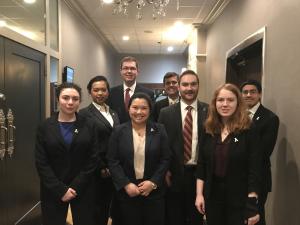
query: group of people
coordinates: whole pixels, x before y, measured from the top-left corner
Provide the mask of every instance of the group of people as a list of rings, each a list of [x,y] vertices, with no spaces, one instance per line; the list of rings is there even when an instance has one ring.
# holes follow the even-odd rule
[[[279,124],[279,118],[260,103],[262,88],[258,81],[248,80],[239,88],[232,84],[224,84],[215,91],[210,105],[198,100],[199,80],[198,76],[193,70],[186,70],[180,75],[170,72],[164,76],[163,83],[167,98],[154,103],[154,92],[140,85],[136,81],[139,72],[138,61],[132,57],[124,57],[120,64],[120,72],[124,83],[111,89],[105,76],[96,76],[89,81],[87,88],[92,100],[91,104],[77,113],[81,99],[81,88],[74,83],[62,83],[57,90],[57,98],[60,111],[42,123],[37,130],[36,151],[36,165],[41,183],[41,202],[43,225],[65,225],[68,207],[71,207],[74,225],[106,225],[110,216],[114,225],[201,225],[205,219],[208,225],[229,225],[256,224],[265,225],[264,206],[268,194],[271,190],[271,168],[270,157],[275,146]]]

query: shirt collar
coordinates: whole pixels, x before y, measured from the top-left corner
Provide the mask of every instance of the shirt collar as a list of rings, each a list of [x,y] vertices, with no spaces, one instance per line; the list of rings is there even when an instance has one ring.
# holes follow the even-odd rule
[[[180,101],[181,107],[182,109],[186,109],[187,106],[190,106],[183,101],[182,100]],[[197,100],[196,100],[191,104],[190,105],[191,107],[192,105],[193,109],[195,109],[197,112]]]
[[[91,103],[101,112],[109,112],[109,106],[104,103],[104,105],[100,105],[94,102]]]
[[[260,106],[260,102],[259,102],[247,111],[252,112],[250,113],[254,115],[259,107]]]
[[[124,82],[123,84],[124,92],[125,92],[127,88],[130,88],[130,91],[134,92],[136,87],[136,80],[135,82],[131,87],[127,86]]]
[[[169,104],[174,104],[179,102],[179,97],[178,97],[174,100],[168,97],[168,100]]]

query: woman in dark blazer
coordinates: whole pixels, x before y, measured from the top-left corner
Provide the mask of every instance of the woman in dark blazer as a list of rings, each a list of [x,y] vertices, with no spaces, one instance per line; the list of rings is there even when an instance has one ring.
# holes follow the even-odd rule
[[[224,84],[216,90],[210,106],[208,118],[205,124],[205,135],[202,136],[200,142],[200,151],[198,160],[197,177],[197,193],[195,205],[201,214],[206,214],[208,225],[237,225],[248,224],[252,225],[256,224],[259,220],[257,201],[260,187],[261,160],[261,156],[255,132],[250,129],[250,120],[240,93],[237,87],[232,84]]]
[[[80,110],[79,114],[83,115],[83,116],[92,120],[96,127],[97,139],[100,146],[99,151],[99,155],[97,162],[97,167],[95,171],[95,201],[95,223],[98,225],[107,225],[109,216],[109,211],[111,204],[113,191],[114,189],[107,163],[105,159],[108,147],[108,141],[114,127],[119,124],[119,120],[116,112],[111,109],[105,103],[109,95],[109,84],[107,80],[104,76],[94,76],[89,82],[87,86],[88,93],[89,93],[92,99],[92,103],[84,109]]]
[[[96,142],[94,125],[81,116],[76,113],[78,109],[81,97],[81,88],[75,84],[69,83],[64,83],[57,88],[57,97],[60,111],[39,125],[37,132],[35,155],[37,171],[40,177],[40,191],[43,225],[66,225],[66,217],[69,205],[71,206],[73,221],[74,225],[80,225],[93,224],[92,216],[93,202],[93,175],[96,164],[98,146]]]
[[[131,98],[129,102],[129,113],[131,121],[116,127],[112,134],[109,142],[108,161],[109,169],[111,173],[114,184],[117,190],[117,196],[121,214],[122,224],[127,225],[164,225],[164,203],[165,185],[164,178],[169,165],[170,153],[166,131],[162,125],[148,120],[151,109],[151,100],[147,94],[141,93],[135,93]]]

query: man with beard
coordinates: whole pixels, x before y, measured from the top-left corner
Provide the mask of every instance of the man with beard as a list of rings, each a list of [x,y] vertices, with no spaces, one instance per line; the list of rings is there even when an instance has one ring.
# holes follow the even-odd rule
[[[205,103],[198,101],[197,98],[199,87],[199,79],[197,74],[191,70],[187,70],[180,75],[179,80],[179,90],[181,98],[179,102],[161,110],[158,121],[163,124],[164,124],[169,138],[169,141],[172,154],[170,168],[166,176],[166,181],[169,188],[166,199],[166,211],[167,209],[166,222],[167,225],[199,225],[202,221],[202,217],[195,207],[196,185],[195,171],[197,163],[198,151],[201,151],[201,146],[198,145],[198,139],[202,134],[203,129],[202,128],[207,115],[208,105]]]
[[[138,84],[137,85],[136,78],[139,73],[139,69],[137,60],[134,57],[129,56],[122,58],[120,65],[120,73],[123,80],[123,84],[112,88],[110,91],[110,95],[107,102],[110,107],[117,112],[120,122],[123,123],[129,121],[128,107],[129,99],[134,93],[141,92],[148,94],[152,101],[154,100],[154,95],[153,91]]]
[[[249,115],[252,120],[253,125],[258,133],[260,138],[260,142],[261,150],[263,150],[263,164],[262,185],[261,192],[258,199],[260,218],[259,225],[265,225],[265,213],[264,206],[267,199],[268,192],[271,192],[272,182],[270,157],[273,151],[274,147],[276,143],[279,125],[279,120],[278,116],[268,109],[264,107],[261,103],[261,95],[262,89],[261,85],[258,81],[254,80],[248,80],[241,85],[241,89],[242,95],[248,107]]]
[[[152,114],[153,115],[153,119],[156,121],[158,120],[159,114],[162,108],[163,108],[176,103],[179,101],[178,82],[179,76],[177,73],[173,72],[167,72],[164,77],[163,80],[164,88],[167,95],[167,98],[161,100],[155,103],[154,106]]]

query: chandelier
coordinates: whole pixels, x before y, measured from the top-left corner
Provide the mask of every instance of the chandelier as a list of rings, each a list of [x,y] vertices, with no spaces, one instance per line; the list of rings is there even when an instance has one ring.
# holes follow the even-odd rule
[[[129,6],[130,4],[135,2],[137,10],[136,17],[136,19],[140,20],[143,18],[142,11],[144,7],[148,6],[152,6],[152,18],[155,19],[162,16],[162,17],[166,16],[166,6],[169,4],[170,0],[114,0],[112,1],[113,5],[113,14],[119,14],[128,16],[129,12]],[[104,0],[100,0],[102,4],[106,1]],[[179,4],[179,0],[177,0],[178,5]]]

